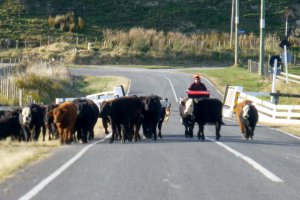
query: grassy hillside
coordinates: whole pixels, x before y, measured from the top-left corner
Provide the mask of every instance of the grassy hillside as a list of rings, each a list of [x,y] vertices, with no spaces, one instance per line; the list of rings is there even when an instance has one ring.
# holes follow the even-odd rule
[[[116,29],[123,29],[127,30],[133,27],[154,28],[152,29],[167,31],[177,31],[186,33],[193,32],[204,32],[211,31],[230,32],[231,0],[126,0],[50,0],[46,1],[30,0],[2,0],[0,3],[0,38],[6,38],[21,39],[34,37],[38,38],[42,35],[64,35],[73,34],[51,29],[48,25],[48,17],[72,11],[75,15],[83,18],[85,23],[84,29],[76,34],[87,36],[101,36],[102,30],[107,28]],[[295,3],[295,0],[281,1],[283,0],[273,0],[271,1],[266,1],[266,28],[267,32],[278,32],[279,35],[284,33],[284,23],[283,18],[284,8],[290,4]],[[258,28],[260,8],[260,0],[244,0],[240,2],[240,28],[248,32],[258,33]]]

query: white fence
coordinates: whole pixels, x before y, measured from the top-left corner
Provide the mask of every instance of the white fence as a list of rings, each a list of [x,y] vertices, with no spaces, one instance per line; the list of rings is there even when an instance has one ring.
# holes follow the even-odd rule
[[[247,99],[252,101],[253,103],[256,107],[259,113],[259,121],[262,122],[270,123],[275,124],[300,124],[300,105],[276,105],[272,103],[265,101],[262,100],[254,96],[248,94],[244,92],[241,92],[239,96],[239,102],[240,102]]]
[[[104,92],[92,94],[88,95],[84,97],[64,98],[56,98],[55,101],[56,104],[62,103],[68,101],[72,101],[75,99],[81,98],[93,100],[99,108],[102,101],[113,99],[119,97],[125,96],[125,93],[123,85],[119,85],[114,87],[113,91]]]
[[[288,81],[291,82],[297,83],[300,84],[300,76],[295,75],[291,74],[288,74]],[[276,77],[279,79],[286,80],[286,73],[281,72],[281,74]]]

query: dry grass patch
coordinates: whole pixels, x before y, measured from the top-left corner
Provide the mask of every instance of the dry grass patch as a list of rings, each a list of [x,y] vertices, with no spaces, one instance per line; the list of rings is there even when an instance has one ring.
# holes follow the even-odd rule
[[[10,176],[16,171],[27,164],[40,159],[43,158],[47,157],[51,151],[52,150],[59,146],[59,144],[58,139],[57,141],[37,142],[31,142],[27,143],[21,142],[22,143],[10,141],[1,141],[0,144],[0,180],[2,180]]]

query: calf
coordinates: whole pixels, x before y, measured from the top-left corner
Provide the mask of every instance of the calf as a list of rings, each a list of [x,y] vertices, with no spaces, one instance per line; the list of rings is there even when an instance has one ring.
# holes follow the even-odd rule
[[[61,144],[65,144],[63,143],[70,144],[72,141],[72,137],[74,134],[74,130],[77,117],[77,112],[78,110],[76,104],[73,102],[65,102],[61,104],[57,107],[58,108],[53,109],[54,122],[56,125],[58,129],[58,133],[60,138]]]
[[[188,115],[184,113],[184,111],[186,107],[186,104],[185,106],[187,99],[185,98],[180,98],[179,101],[179,111],[181,118],[183,126],[184,124],[185,130],[185,137],[188,138],[188,137],[193,138],[193,131],[195,122],[194,119],[193,115]]]
[[[256,108],[252,103],[252,101],[246,100],[244,101],[239,103],[236,107],[236,117],[242,134],[245,139],[253,139],[254,133],[255,128],[259,118],[257,109]]]
[[[161,99],[162,98],[156,95],[151,95],[149,96],[145,96],[139,97],[144,104],[144,107],[142,111],[143,117],[144,115],[143,124],[142,122],[144,136],[148,138],[153,138],[153,140],[157,140],[157,127],[159,131],[158,133],[158,137],[162,139],[161,130],[162,123],[165,116],[165,112],[163,112],[163,108],[160,101]]]
[[[24,136],[21,125],[19,117],[20,117],[20,111],[16,110],[12,111],[1,111],[0,122],[0,140],[5,139],[8,137],[12,137],[12,139],[15,139],[20,141],[24,139],[25,139]]]
[[[45,141],[46,128],[45,121],[45,114],[46,112],[45,107],[37,104],[32,104],[29,106],[25,107],[22,109],[23,125],[25,126],[25,130],[29,131],[26,140],[33,140],[38,141],[39,136],[42,129],[43,137],[43,141]]]
[[[56,126],[54,122],[53,109],[59,106],[57,105],[59,104],[49,104],[47,107],[46,121],[46,125],[49,135],[49,141],[53,139],[57,139],[58,137],[57,127]]]
[[[95,139],[94,138],[94,127],[98,119],[99,115],[99,110],[97,106],[92,100],[86,99],[75,99],[73,102],[77,105],[78,109],[78,114],[75,126],[75,128],[77,132],[77,138],[78,140],[82,140],[83,143],[85,143],[89,140]]]
[[[225,123],[222,122],[222,111],[223,105],[221,101],[217,99],[211,98],[207,98],[203,99],[188,99],[186,102],[186,107],[183,114],[191,116],[195,121],[199,125],[198,138],[199,139],[205,140],[204,129],[204,125],[208,123],[212,123],[215,124],[216,130],[216,140],[219,140],[220,136],[220,133],[221,125]]]

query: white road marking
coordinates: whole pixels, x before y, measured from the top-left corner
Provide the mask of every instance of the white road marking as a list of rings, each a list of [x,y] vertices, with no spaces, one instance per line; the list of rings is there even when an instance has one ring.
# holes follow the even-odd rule
[[[221,142],[215,140],[208,137],[205,137],[208,139],[214,142],[220,146],[224,148],[228,151],[245,161],[253,167],[260,172],[266,177],[272,181],[275,182],[280,183],[284,181],[281,179],[273,173],[255,161],[251,158],[247,156],[246,156],[239,152],[233,149],[227,145]]]
[[[60,175],[73,164],[87,152],[88,150],[89,149],[96,144],[97,144],[106,140],[106,138],[101,140],[100,140],[88,145],[84,148],[72,158],[51,174],[28,192],[26,194],[19,198],[19,200],[29,200],[31,199],[35,196],[50,183],[56,178]]]
[[[127,97],[129,93],[131,88],[131,80],[130,80],[128,88],[126,95]]]
[[[172,82],[168,77],[164,75],[163,77],[168,80],[171,86],[172,92],[173,90],[174,97],[177,103],[178,101],[178,100],[174,87]]]

